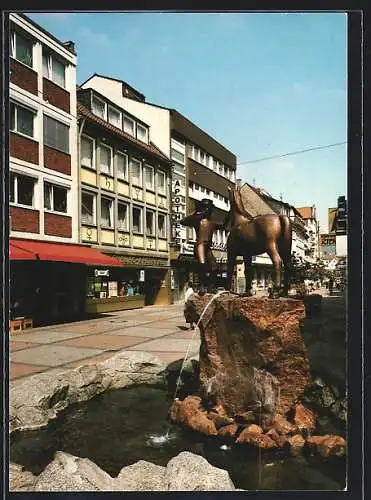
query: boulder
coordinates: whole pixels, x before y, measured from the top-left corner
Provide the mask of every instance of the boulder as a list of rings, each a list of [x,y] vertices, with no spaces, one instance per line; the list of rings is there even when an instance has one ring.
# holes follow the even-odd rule
[[[167,484],[165,476],[166,468],[161,466],[156,465],[146,461],[141,460],[133,464],[122,468],[115,481],[115,489],[122,491],[163,491],[167,489]]]
[[[54,460],[50,463],[38,477],[36,482],[34,491],[61,491],[65,492],[84,491],[110,491],[114,490],[114,479],[101,469],[93,462],[88,459],[76,457],[64,452],[58,451],[55,456]]]
[[[294,421],[298,429],[301,431],[313,432],[316,426],[316,420],[314,415],[311,410],[304,407],[302,403],[297,403],[295,407],[295,412]]]
[[[165,385],[165,365],[148,353],[129,351],[122,351],[107,360],[93,364],[82,365],[74,369],[51,371],[31,376],[12,385],[10,392],[10,431],[21,430],[34,430],[45,426],[72,403],[86,401],[108,389],[119,389],[135,384],[146,383],[157,384],[161,383]]]
[[[25,470],[21,465],[13,463],[9,463],[9,491],[33,491],[37,478],[30,472]]]
[[[289,437],[287,441],[288,441],[290,448],[290,452],[293,456],[297,456],[301,454],[302,451],[305,444],[305,439],[300,434],[296,434],[296,435]]]
[[[218,433],[214,421],[208,418],[207,415],[206,410],[202,409],[201,398],[196,396],[187,396],[183,401],[175,400],[170,411],[170,416],[172,420],[180,423],[196,431],[206,435],[217,435]]]
[[[346,451],[346,443],[343,437],[335,435],[327,435],[323,436],[311,436],[307,438],[307,443],[310,449],[319,453],[324,457],[335,456],[341,456],[345,455]]]
[[[243,430],[239,435],[235,443],[245,443],[260,447],[266,449],[277,448],[278,446],[274,440],[267,434],[263,434],[262,430],[259,426],[255,426],[251,425]]]
[[[204,458],[189,452],[182,452],[169,461],[166,468],[166,474],[167,490],[172,491],[225,491],[236,490],[227,471],[214,467]]]

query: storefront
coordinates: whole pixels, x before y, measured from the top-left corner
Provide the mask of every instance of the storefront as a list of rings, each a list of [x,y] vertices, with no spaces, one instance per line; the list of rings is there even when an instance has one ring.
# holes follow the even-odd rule
[[[22,317],[31,318],[34,326],[39,326],[78,320],[84,318],[86,313],[86,288],[89,271],[89,264],[98,268],[109,265],[113,268],[122,267],[122,261],[107,256],[85,245],[43,242],[35,240],[17,239],[11,238],[10,243],[10,313],[11,319]]]

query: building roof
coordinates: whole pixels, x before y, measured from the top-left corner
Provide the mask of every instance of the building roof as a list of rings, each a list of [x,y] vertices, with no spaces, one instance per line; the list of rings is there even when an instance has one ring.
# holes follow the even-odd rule
[[[145,95],[140,92],[123,80],[114,78],[99,74],[95,72],[79,86],[81,87],[95,76],[106,79],[118,82],[122,84],[124,86],[132,91],[141,101],[145,102]],[[124,96],[130,98],[132,97],[126,96]]]
[[[87,118],[91,121],[103,127],[107,130],[114,134],[118,137],[123,139],[127,141],[135,146],[140,148],[155,156],[161,160],[169,164],[172,163],[169,157],[168,157],[155,145],[151,142],[148,144],[138,140],[127,133],[118,128],[99,117],[95,115],[85,107],[85,106],[78,102],[77,105],[78,116]]]
[[[64,42],[63,42],[57,38],[34,21],[23,13],[21,12],[14,12],[12,13],[17,15],[32,25],[37,29],[43,33],[63,47],[70,52],[75,55],[77,55],[75,50],[74,49],[74,43],[70,41]]]
[[[302,217],[305,219],[308,219],[315,218],[314,207],[312,206],[308,207],[297,207],[297,209]]]

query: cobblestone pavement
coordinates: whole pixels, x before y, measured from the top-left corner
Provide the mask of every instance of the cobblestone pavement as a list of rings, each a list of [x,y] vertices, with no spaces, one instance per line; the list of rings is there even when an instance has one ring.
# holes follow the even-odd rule
[[[49,370],[79,366],[83,363],[100,361],[108,358],[118,351],[123,350],[129,350],[150,352],[164,362],[169,363],[183,358],[191,340],[190,356],[197,354],[199,349],[199,333],[186,329],[183,313],[183,303],[169,306],[150,306],[137,310],[120,311],[104,314],[99,318],[64,324],[32,329],[26,332],[10,335],[9,345],[10,353],[10,379],[13,380]]]

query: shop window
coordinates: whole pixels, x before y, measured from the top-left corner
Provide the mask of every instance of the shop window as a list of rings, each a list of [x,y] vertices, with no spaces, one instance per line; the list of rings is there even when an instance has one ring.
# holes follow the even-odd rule
[[[154,236],[155,234],[154,221],[154,212],[150,211],[151,210],[146,210],[146,235],[149,236]]]
[[[158,237],[161,238],[166,238],[166,215],[158,213],[158,229],[157,227],[158,232]]]
[[[123,117],[123,131],[135,137],[135,122],[129,117],[125,115]]]
[[[145,127],[138,123],[137,126],[137,139],[138,139],[148,144],[148,128]]]
[[[120,129],[122,128],[121,124],[122,118],[121,112],[110,106],[108,108],[108,122],[114,126]]]
[[[96,209],[95,211],[96,203],[96,195],[91,193],[83,192],[82,191],[81,208],[81,220],[83,224],[96,225]]]
[[[146,189],[150,190],[154,190],[154,169],[153,167],[149,165],[145,165],[144,168],[144,180]]]
[[[94,140],[86,136],[83,136],[81,140],[81,165],[87,167],[91,168],[95,168],[95,145]]]
[[[135,158],[131,158],[131,174],[132,184],[142,187],[142,169],[141,162]]]
[[[35,112],[31,111],[31,110],[12,102],[10,104],[10,130],[30,137],[34,137],[34,122]]]
[[[160,170],[158,170],[157,173],[157,187],[158,193],[165,195],[166,195],[166,174]],[[183,183],[184,185],[184,181],[183,179]]]
[[[11,172],[9,182],[9,188],[10,202],[15,204],[27,206],[32,207],[34,203],[34,192],[36,179]]]
[[[48,79],[52,81],[61,87],[65,88],[65,71],[66,65],[59,60],[56,56],[45,50],[43,50],[42,60],[43,66],[43,76]]]
[[[128,205],[120,202],[118,202],[118,229],[124,231],[128,231],[129,229],[129,218]]]
[[[133,206],[132,209],[132,229],[134,233],[143,233],[142,215],[143,211],[142,208]]]
[[[120,179],[127,181],[128,179],[128,158],[126,154],[120,152],[116,152],[116,159],[117,177]]]
[[[97,97],[98,96],[93,95],[92,100],[92,112],[97,116],[105,120],[106,120],[106,117],[107,107],[105,102]]]
[[[44,137],[44,145],[57,149],[66,153],[69,153],[69,127],[62,123],[49,117],[44,115],[44,125],[43,129]]]
[[[100,161],[99,159],[101,173],[112,175],[112,149],[109,147],[101,144],[100,147]]]
[[[101,200],[101,226],[109,228],[113,228],[113,201],[110,199],[102,197]]]
[[[44,182],[44,209],[57,212],[63,213],[67,213],[67,188],[51,184],[52,183]]]
[[[11,41],[10,48],[11,56],[19,61],[24,64],[32,68],[33,66],[33,42],[29,39],[28,39],[17,32],[13,31],[11,34]]]

